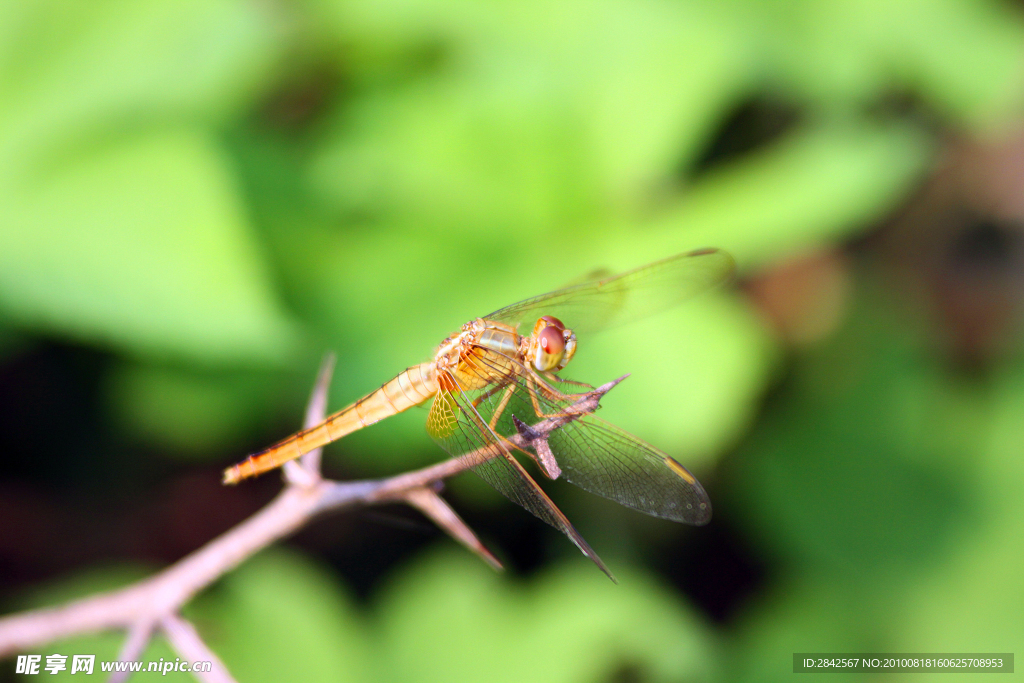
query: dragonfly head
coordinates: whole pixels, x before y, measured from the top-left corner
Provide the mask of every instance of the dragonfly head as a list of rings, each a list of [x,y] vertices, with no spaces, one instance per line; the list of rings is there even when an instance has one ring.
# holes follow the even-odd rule
[[[535,342],[532,363],[536,370],[543,372],[563,369],[568,363],[576,351],[576,338],[572,330],[566,328],[561,321],[553,316],[542,316],[535,325],[533,335]]]

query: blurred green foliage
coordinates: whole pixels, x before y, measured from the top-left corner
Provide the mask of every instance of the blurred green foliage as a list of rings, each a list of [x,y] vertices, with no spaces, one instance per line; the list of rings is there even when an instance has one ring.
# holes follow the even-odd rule
[[[367,611],[357,608],[329,572],[302,557],[273,549],[258,555],[189,607],[187,613],[238,680],[439,681],[603,680],[620,675],[640,675],[645,680],[675,680],[681,670],[693,681],[713,680],[719,646],[702,621],[675,600],[670,590],[643,572],[628,572],[620,588],[582,563],[555,567],[541,580],[525,584],[507,581],[471,556],[452,550],[432,554],[397,572]],[[124,584],[125,570],[92,571],[64,587],[34,595],[33,600],[55,602]],[[56,642],[47,653],[97,653],[97,661],[116,659],[119,638],[106,635]],[[155,642],[142,657],[147,661],[174,656],[163,642]]]
[[[106,0],[95,2],[11,0],[0,4],[0,356],[14,356],[47,335],[107,349],[117,359],[104,384],[106,416],[129,438],[181,457],[226,465],[244,455],[231,449],[287,418],[296,423],[320,353],[338,352],[332,405],[344,405],[430,353],[434,345],[467,319],[568,282],[597,267],[624,269],[692,248],[717,245],[735,254],[743,277],[862,235],[902,201],[928,170],[938,142],[934,127],[890,104],[904,96],[946,128],[989,136],[1020,116],[1024,95],[1024,19],[1007,4],[980,0],[784,0],[616,0],[506,3],[451,0]],[[965,382],[935,351],[920,316],[902,314],[875,273],[857,271],[852,309],[833,336],[807,349],[788,348],[737,290],[716,293],[645,324],[587,340],[568,374],[597,384],[629,371],[633,376],[608,397],[602,416],[647,439],[705,476],[731,450],[712,490],[717,511],[774,565],[773,580],[722,633],[639,564],[636,537],[665,548],[665,527],[644,526],[611,506],[568,496],[566,509],[599,551],[609,547],[618,587],[575,557],[524,582],[496,575],[466,555],[432,553],[399,570],[367,606],[357,607],[330,571],[299,555],[273,551],[252,560],[196,601],[188,614],[240,680],[769,680],[787,678],[793,651],[1024,651],[1022,463],[1024,379],[1018,360],[1003,360],[989,382]],[[329,462],[381,476],[441,457],[422,431],[423,411],[412,411],[328,449]],[[755,98],[781,103],[800,113],[777,139],[710,164],[707,152],[735,110]],[[54,647],[112,657],[120,641],[103,636]],[[36,596],[40,605],[95,586],[79,576],[65,592]],[[171,653],[158,643],[147,659]],[[786,377],[764,409],[764,395]]]

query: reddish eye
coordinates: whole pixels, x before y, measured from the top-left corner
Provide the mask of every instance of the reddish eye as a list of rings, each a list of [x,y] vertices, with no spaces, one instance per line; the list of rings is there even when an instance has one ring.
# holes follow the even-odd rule
[[[553,326],[549,326],[541,330],[538,336],[539,345],[546,354],[553,355],[561,354],[564,351],[565,345],[561,330],[557,329]]]
[[[564,323],[557,318],[549,315],[545,315],[540,318],[540,320],[546,321],[548,325],[556,328],[560,331],[565,329]]]

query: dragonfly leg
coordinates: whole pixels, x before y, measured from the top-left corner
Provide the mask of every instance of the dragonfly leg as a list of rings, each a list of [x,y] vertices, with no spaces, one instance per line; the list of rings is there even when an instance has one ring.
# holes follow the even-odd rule
[[[471,402],[474,409],[478,407],[481,402],[491,397],[499,391],[505,388],[505,392],[499,402],[488,424],[492,432],[496,432],[496,426],[508,405],[516,385],[507,384],[503,385],[500,384],[493,387],[483,394],[479,396]],[[519,450],[532,458],[533,454],[517,446],[502,435],[497,435],[510,450]]]
[[[546,439],[539,439],[531,443],[536,453],[532,453],[524,448],[517,445],[504,436],[498,435],[510,451],[520,451],[532,459],[549,479],[556,479],[561,475],[561,471]],[[497,423],[506,408],[514,390],[514,385],[510,385],[506,389],[489,423],[490,429],[495,432]],[[521,435],[532,438],[531,428],[523,423],[513,414],[512,419]]]
[[[528,381],[531,377],[538,389],[550,400],[561,401],[573,400],[579,396],[572,394],[567,394],[559,391],[549,384],[542,375],[528,368]],[[590,386],[575,382],[570,382],[574,384],[579,384],[583,386]],[[555,381],[561,381],[555,375]]]
[[[492,431],[496,430],[497,423],[507,406],[513,392],[514,386],[509,384],[506,388],[504,393],[489,422],[489,426]]]
[[[536,392],[539,389],[545,393],[550,398],[561,400],[566,400],[570,397],[548,386],[538,378],[536,378],[531,375],[526,376],[527,387],[533,407],[537,417],[547,419],[545,418],[559,417],[566,414],[557,412],[548,414],[543,412],[538,401]]]
[[[546,372],[541,374],[550,382],[558,382],[582,387],[588,390],[593,390],[594,386],[587,383],[577,381],[568,379],[564,379],[551,372]]]
[[[497,384],[490,389],[473,400],[472,404],[474,408],[478,408],[481,403],[491,397],[503,388],[505,387],[501,384]]]

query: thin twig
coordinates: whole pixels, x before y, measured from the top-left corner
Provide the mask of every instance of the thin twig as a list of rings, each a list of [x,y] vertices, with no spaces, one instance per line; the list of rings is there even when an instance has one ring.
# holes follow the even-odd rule
[[[152,621],[139,621],[132,625],[128,632],[127,638],[118,656],[118,661],[125,662],[131,662],[139,659],[150,641],[155,625]],[[127,670],[114,671],[108,679],[108,683],[121,683],[129,677],[131,672]]]
[[[211,671],[192,671],[193,675],[203,683],[237,683],[221,660],[209,648],[203,641],[192,624],[177,614],[171,614],[164,617],[161,621],[161,629],[171,646],[187,661],[191,664],[199,662],[211,662]]]
[[[497,570],[503,570],[503,566],[483,544],[461,518],[434,490],[427,488],[409,489],[405,500],[431,519],[439,526],[443,528],[454,538],[485,561],[493,568]]]
[[[327,396],[335,364],[335,357],[334,353],[328,353],[322,361],[317,380],[310,398],[304,419],[303,428],[308,429],[322,422],[326,414],[327,402]],[[322,448],[317,448],[302,456],[298,462],[290,461],[283,467],[284,476],[287,483],[305,487],[310,487],[321,480],[321,462]]]

